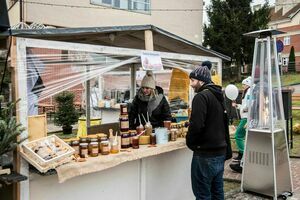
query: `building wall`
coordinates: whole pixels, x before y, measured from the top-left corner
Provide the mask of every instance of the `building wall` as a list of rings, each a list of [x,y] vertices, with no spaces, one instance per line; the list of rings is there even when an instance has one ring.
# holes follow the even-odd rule
[[[36,22],[48,25],[51,25],[63,27],[85,27],[108,26],[139,25],[151,24],[199,44],[201,43],[202,34],[203,6],[203,0],[162,0],[151,0],[151,9],[164,9],[162,10],[154,10],[149,14],[135,12],[109,8],[105,9],[98,9],[100,8],[106,8],[102,6],[91,5],[90,0],[69,0],[65,1],[57,0],[39,0],[41,4],[25,3],[25,22]],[[44,5],[47,4],[63,4],[69,6],[79,6],[80,8],[50,5]],[[173,9],[199,9],[196,11],[175,11]],[[173,11],[165,11],[166,9],[172,9]]]
[[[300,13],[298,12],[291,20],[287,19],[279,21],[272,21],[269,23],[269,27],[273,29],[276,29],[287,33],[281,34],[277,36],[277,39],[281,40],[282,42],[284,41],[284,37],[290,37],[290,43],[289,45],[285,45],[283,51],[281,52],[281,56],[284,60],[289,58],[290,51],[292,46],[294,46],[295,53],[295,57],[296,71],[300,73]],[[286,0],[277,0],[275,4],[281,5],[285,5],[287,6],[287,4],[295,6],[297,4],[293,4],[296,2],[300,2],[299,0],[294,0],[293,2]],[[291,7],[285,7],[284,9],[290,8]],[[288,65],[284,65],[282,66],[286,66]],[[286,11],[285,9],[284,12]]]

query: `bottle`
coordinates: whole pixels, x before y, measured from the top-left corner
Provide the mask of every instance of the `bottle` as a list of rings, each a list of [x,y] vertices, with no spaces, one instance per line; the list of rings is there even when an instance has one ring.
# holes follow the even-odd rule
[[[145,125],[145,135],[146,135],[150,136],[152,132],[152,126],[150,122],[147,122]]]

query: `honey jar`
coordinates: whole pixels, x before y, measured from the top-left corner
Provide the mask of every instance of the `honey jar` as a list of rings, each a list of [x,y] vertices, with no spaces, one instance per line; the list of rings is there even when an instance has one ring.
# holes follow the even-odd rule
[[[100,148],[102,156],[103,155],[108,155],[110,152],[109,145],[109,141],[102,141],[100,144]]]
[[[121,134],[121,148],[129,148],[130,146],[130,134],[128,132],[124,132],[122,133]]]
[[[121,105],[120,103],[120,109],[121,115],[127,115],[128,113],[127,104],[126,103],[122,103]]]
[[[120,131],[123,132],[127,132],[129,129],[129,122],[128,115],[120,115],[120,120],[119,118],[120,122]]]
[[[88,156],[88,143],[80,143],[80,144],[79,147],[80,145],[79,151],[80,149],[80,157],[83,158],[87,158]]]
[[[98,142],[91,142],[89,145],[91,149],[90,151],[90,155],[93,157],[97,157],[99,153]]]
[[[74,154],[79,155],[80,151],[79,153],[79,140],[73,140],[71,143],[71,147],[75,150]]]
[[[98,146],[98,140],[97,138],[92,138],[91,137],[90,142],[88,145],[88,153],[91,154],[92,150],[92,143],[96,143],[95,142],[97,143]],[[100,148],[97,146],[98,150]]]
[[[138,136],[134,136],[133,138],[132,136],[132,148],[134,149],[138,149],[139,147],[139,137]]]

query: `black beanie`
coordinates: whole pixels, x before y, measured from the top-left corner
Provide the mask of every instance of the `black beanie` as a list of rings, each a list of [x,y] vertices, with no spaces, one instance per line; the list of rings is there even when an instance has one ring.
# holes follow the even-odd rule
[[[210,69],[206,66],[197,66],[196,69],[195,69],[190,73],[189,78],[193,78],[204,82],[206,83],[210,83],[212,82],[211,80],[211,76]]]
[[[211,70],[212,64],[210,61],[206,61],[202,62],[201,66],[205,66],[210,70]]]

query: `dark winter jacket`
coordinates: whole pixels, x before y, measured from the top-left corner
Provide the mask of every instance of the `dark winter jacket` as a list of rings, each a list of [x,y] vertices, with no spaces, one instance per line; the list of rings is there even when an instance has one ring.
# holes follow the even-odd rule
[[[222,92],[221,87],[213,84],[208,84],[201,87],[198,92],[193,99],[192,104],[192,110],[190,119],[190,123],[186,139],[187,146],[197,155],[213,156],[224,155],[226,154],[225,126],[224,121],[224,110],[220,102],[224,101]]]
[[[158,104],[149,115],[150,121],[153,127],[153,128],[158,127],[163,127],[163,121],[167,120],[171,120],[171,114],[169,105],[166,99],[163,95],[163,89],[160,87],[156,86],[156,88],[158,95],[160,95],[161,100]],[[138,114],[140,114],[141,120],[143,125],[145,125],[145,122],[141,114],[143,114],[147,121],[147,114],[149,102],[141,100],[138,95],[136,95],[129,110],[129,119],[130,129],[136,129],[136,128],[139,124]]]

